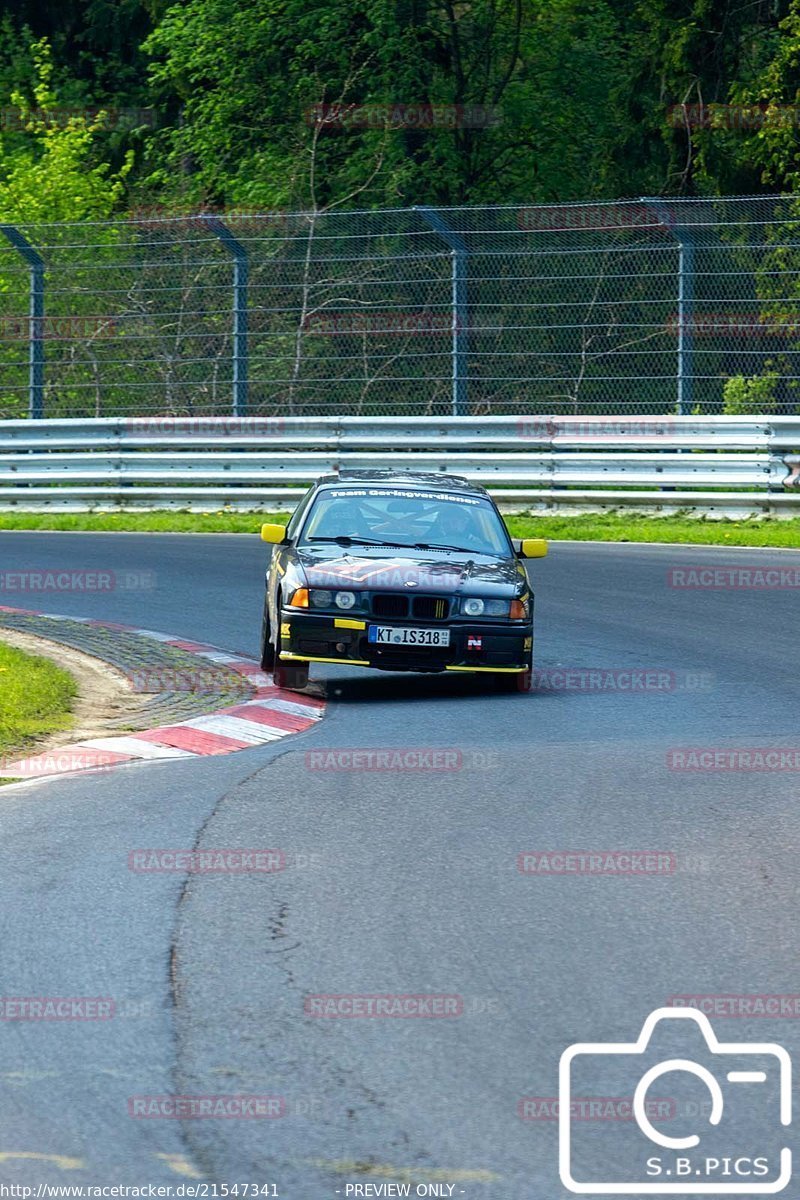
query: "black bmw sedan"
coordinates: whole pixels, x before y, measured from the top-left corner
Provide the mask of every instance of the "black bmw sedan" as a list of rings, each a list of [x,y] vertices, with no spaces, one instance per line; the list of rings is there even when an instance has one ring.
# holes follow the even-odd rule
[[[354,470],[321,478],[303,498],[287,526],[264,524],[260,536],[275,546],[267,574],[261,645],[261,666],[274,674],[276,685],[300,690],[308,681],[309,663],[340,663],[393,671],[491,673],[505,688],[530,690],[533,652],[533,597],[521,559],[545,556],[548,547],[541,538],[512,542],[495,503],[483,488],[456,476]]]

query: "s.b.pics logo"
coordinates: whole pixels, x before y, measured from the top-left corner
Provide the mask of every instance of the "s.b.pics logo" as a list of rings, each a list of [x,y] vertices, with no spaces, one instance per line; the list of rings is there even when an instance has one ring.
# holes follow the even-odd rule
[[[787,1050],[775,1043],[719,1043],[706,1015],[690,1009],[658,1008],[646,1018],[638,1041],[631,1043],[576,1043],[563,1052],[560,1063],[559,1100],[559,1162],[561,1181],[570,1192],[588,1194],[773,1194],[785,1189],[792,1176],[792,1154],[786,1142],[786,1127],[791,1123],[791,1061]],[[574,1120],[573,1096],[596,1095],[632,1095],[632,1122],[589,1123]],[[672,1100],[671,1120],[654,1125],[649,1116],[648,1094],[651,1090]]]

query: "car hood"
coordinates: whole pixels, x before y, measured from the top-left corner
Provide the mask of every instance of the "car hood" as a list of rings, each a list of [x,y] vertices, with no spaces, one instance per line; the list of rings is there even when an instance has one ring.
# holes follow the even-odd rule
[[[391,547],[355,547],[348,549],[328,543],[318,546],[297,548],[296,556],[310,587],[378,591],[413,590],[443,594],[463,593],[480,596],[513,595],[520,592],[526,583],[524,569],[516,558],[497,558],[465,552],[430,553],[423,551],[409,553],[399,548],[393,551]]]

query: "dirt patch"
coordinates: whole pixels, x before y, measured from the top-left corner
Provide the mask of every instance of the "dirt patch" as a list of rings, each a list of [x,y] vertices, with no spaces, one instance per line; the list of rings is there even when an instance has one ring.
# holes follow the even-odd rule
[[[4,628],[0,629],[0,641],[28,653],[49,659],[73,676],[78,686],[78,693],[72,707],[73,725],[26,748],[25,754],[29,755],[58,748],[69,742],[94,738],[119,735],[121,720],[134,727],[137,723],[137,716],[150,696],[135,693],[130,682],[124,674],[101,660],[63,644],[35,635]]]

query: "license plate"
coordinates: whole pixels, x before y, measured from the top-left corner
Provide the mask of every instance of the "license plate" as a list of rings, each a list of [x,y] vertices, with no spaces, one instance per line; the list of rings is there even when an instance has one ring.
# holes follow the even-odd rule
[[[368,632],[368,642],[375,644],[403,645],[431,647],[448,647],[450,643],[450,631],[446,629],[402,628],[371,625]]]

